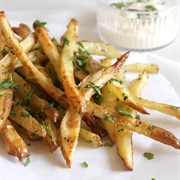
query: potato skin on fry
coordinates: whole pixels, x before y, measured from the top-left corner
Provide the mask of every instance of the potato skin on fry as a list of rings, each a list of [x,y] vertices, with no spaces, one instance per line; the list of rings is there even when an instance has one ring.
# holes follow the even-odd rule
[[[9,120],[6,120],[6,121],[4,125],[0,131],[1,135],[2,133],[2,138],[5,145],[7,151],[10,155],[17,156],[19,160],[19,161],[23,161],[23,159],[24,159],[30,155],[28,148],[25,143],[22,139],[18,134],[12,124]]]

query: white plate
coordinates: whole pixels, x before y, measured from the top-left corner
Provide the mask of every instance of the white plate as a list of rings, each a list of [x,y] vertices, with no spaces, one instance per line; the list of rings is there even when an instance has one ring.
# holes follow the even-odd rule
[[[11,156],[6,153],[2,141],[0,141],[0,180],[22,179],[31,180],[49,180],[60,179],[65,180],[72,179],[76,180],[91,179],[101,179],[144,180],[151,180],[151,178],[155,178],[157,180],[175,180],[179,179],[180,175],[179,169],[180,155],[179,151],[170,147],[160,143],[138,134],[134,133],[133,137],[134,153],[134,170],[130,172],[126,170],[116,152],[115,147],[111,148],[104,147],[98,148],[93,147],[92,145],[79,139],[79,141],[71,169],[67,168],[61,154],[60,149],[51,155],[46,145],[42,142],[30,142],[26,140],[27,143],[32,143],[29,147],[31,154],[30,158],[31,162],[26,168],[18,162],[17,158]],[[170,60],[157,56],[151,53],[131,53],[131,54],[127,63],[138,62],[144,62],[157,63],[160,68],[160,75],[150,75],[148,83],[143,92],[143,97],[149,99],[180,106],[180,88],[179,84],[180,80],[180,69],[179,64],[174,63]],[[70,18],[74,17],[78,20],[80,25],[79,29],[80,33],[79,38],[94,41],[99,41],[96,31],[94,27],[95,21],[95,14],[77,13],[77,11],[73,11],[69,12],[64,10],[63,12],[54,11],[22,12],[7,12],[7,15],[12,25],[16,25],[21,22],[31,24],[37,19],[48,22],[47,26],[50,31],[50,34],[56,37],[60,37],[65,30],[68,22]],[[177,119],[150,110],[151,116],[142,116],[143,120],[150,121],[154,124],[161,126],[174,133],[180,139],[179,122]],[[155,156],[153,160],[148,160],[143,157],[143,152],[152,152]],[[85,161],[89,164],[88,168],[84,168],[81,164]]]

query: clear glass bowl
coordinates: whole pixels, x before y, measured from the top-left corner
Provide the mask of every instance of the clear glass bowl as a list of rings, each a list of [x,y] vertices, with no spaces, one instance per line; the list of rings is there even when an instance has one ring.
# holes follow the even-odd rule
[[[179,16],[178,12],[179,4],[179,0],[161,0],[168,6],[165,9],[157,11],[143,11],[145,12],[137,11],[129,11],[115,8],[109,4],[121,1],[110,0],[97,0],[97,27],[98,33],[101,39],[106,42],[118,47],[133,50],[150,50],[159,48],[164,46],[172,42],[175,38],[178,32],[178,25],[179,19],[178,21]],[[124,0],[120,2],[126,1]],[[127,0],[130,2],[131,0]]]

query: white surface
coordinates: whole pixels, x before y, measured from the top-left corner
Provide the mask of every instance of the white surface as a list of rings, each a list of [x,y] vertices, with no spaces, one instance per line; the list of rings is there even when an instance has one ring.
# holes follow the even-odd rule
[[[43,142],[31,142],[31,146],[29,147],[31,154],[31,163],[26,167],[19,163],[17,159],[8,155],[5,151],[2,141],[0,141],[0,180],[22,179],[31,180],[47,180],[60,179],[65,180],[72,179],[76,180],[93,179],[103,179],[142,180],[151,180],[151,178],[155,178],[157,180],[178,180],[180,176],[179,168],[180,155],[179,151],[160,143],[154,141],[141,135],[134,133],[134,171],[130,172],[125,169],[114,148],[107,148],[103,147],[99,148],[94,148],[92,145],[80,140],[77,148],[71,170],[66,167],[60,151],[57,151],[53,154],[51,154]],[[47,26],[52,36],[59,37],[62,35],[70,18],[74,17],[78,20],[80,25],[79,29],[80,33],[79,38],[94,41],[99,41],[96,31],[95,24],[95,15],[94,11],[80,10],[82,11],[70,11],[65,9],[60,11],[53,11],[49,10],[39,11],[29,11],[27,10],[23,12],[18,11],[14,12],[7,11],[7,15],[12,25],[16,25],[20,22],[26,22],[31,25],[35,19],[39,19],[48,23]],[[173,62],[176,59],[169,60],[158,56],[152,53],[147,53],[131,53],[128,63],[140,61],[147,62],[156,62],[160,67],[161,74],[154,76],[155,75],[150,76],[148,83],[143,92],[143,97],[179,106],[180,104],[180,99],[177,93],[180,95],[180,89],[179,85],[180,79],[180,64]],[[151,116],[143,116],[143,120],[149,120],[154,124],[158,125],[172,131],[180,139],[179,125],[179,121],[176,119],[150,110]],[[155,157],[153,160],[148,161],[143,156],[143,152],[150,152],[154,153]],[[83,168],[81,164],[85,161],[89,164],[89,168]],[[177,50],[172,50],[169,45],[167,49],[171,52],[177,53]],[[11,7],[6,4],[5,8]],[[12,7],[8,9],[12,11]]]

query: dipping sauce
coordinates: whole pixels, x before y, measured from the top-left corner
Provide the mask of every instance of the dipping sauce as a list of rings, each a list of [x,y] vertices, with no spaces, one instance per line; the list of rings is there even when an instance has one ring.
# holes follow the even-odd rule
[[[112,44],[121,48],[136,50],[149,50],[159,48],[164,46],[168,44],[174,40],[177,34],[178,30],[178,1],[174,0],[166,0],[162,1],[158,0],[147,0],[123,1],[101,0],[97,0],[98,4],[97,17],[97,25],[98,33],[101,39],[106,42]]]

